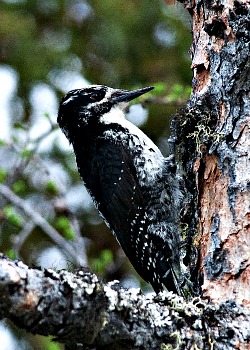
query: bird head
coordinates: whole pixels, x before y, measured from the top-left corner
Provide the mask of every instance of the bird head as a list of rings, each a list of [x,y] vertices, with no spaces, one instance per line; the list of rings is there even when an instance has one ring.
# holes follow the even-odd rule
[[[148,87],[130,91],[119,89],[115,89],[102,85],[93,85],[80,89],[76,89],[68,92],[62,100],[59,107],[58,117],[57,120],[59,125],[71,143],[76,128],[92,127],[98,126],[98,123],[103,123],[112,114],[113,119],[117,118],[117,123],[119,118],[122,114],[121,113],[130,101],[143,94],[153,89],[154,87]]]

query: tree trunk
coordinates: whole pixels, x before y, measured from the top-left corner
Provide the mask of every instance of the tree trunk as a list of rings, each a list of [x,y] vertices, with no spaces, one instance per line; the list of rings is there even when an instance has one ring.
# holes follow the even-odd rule
[[[198,216],[198,233],[194,239],[194,244],[199,243],[200,255],[199,264],[203,297],[214,302],[220,302],[231,299],[240,303],[250,306],[250,121],[249,78],[250,74],[249,53],[249,22],[250,16],[246,1],[231,1],[227,0],[223,2],[199,1],[185,1],[185,6],[189,11],[193,18],[192,70],[193,70],[192,94],[186,110],[175,117],[172,128],[179,145],[180,158],[183,163],[189,178],[193,178],[193,185],[196,189],[196,205]]]

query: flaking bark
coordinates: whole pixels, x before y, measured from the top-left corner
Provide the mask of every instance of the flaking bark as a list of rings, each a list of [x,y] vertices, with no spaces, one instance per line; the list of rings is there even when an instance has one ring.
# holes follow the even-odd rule
[[[35,334],[52,335],[60,342],[64,343],[67,349],[153,349],[195,349],[213,349],[234,349],[237,344],[247,345],[250,340],[250,313],[232,301],[225,302],[218,306],[212,304],[208,305],[197,298],[188,302],[172,293],[161,293],[156,297],[154,293],[144,296],[139,289],[125,290],[119,286],[118,282],[103,284],[93,273],[79,270],[75,273],[64,271],[57,272],[50,269],[39,270],[30,268],[18,260],[14,262],[1,255],[0,260],[0,318],[6,317],[20,327]]]
[[[249,4],[245,1],[231,1],[183,1],[193,18],[193,43],[192,50],[193,90],[187,108],[176,115],[172,125],[172,137],[178,146],[179,157],[186,171],[189,182],[189,190],[194,196],[198,218],[198,229],[195,234],[195,224],[188,223],[193,243],[201,254],[196,262],[200,270],[200,280],[195,275],[195,284],[201,286],[203,297],[216,302],[231,299],[250,306],[250,144],[250,112],[249,87],[250,83],[249,40],[250,33],[249,28],[250,19]],[[191,272],[195,268],[189,261]]]

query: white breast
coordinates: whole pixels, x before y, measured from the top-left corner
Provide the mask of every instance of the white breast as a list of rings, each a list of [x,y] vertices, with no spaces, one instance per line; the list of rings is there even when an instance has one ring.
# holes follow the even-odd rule
[[[126,119],[123,111],[119,108],[112,108],[109,112],[105,114],[101,117],[100,121],[105,124],[117,123],[124,128],[127,129],[131,137],[128,137],[128,134],[119,132],[120,139],[124,142],[129,149],[134,159],[134,163],[136,167],[139,179],[142,185],[152,185],[152,181],[156,180],[156,176],[161,174],[164,166],[164,158],[158,147],[149,139],[147,135],[143,133],[140,129]],[[105,136],[113,139],[117,138],[117,131],[115,136],[114,131],[111,129],[105,132]]]

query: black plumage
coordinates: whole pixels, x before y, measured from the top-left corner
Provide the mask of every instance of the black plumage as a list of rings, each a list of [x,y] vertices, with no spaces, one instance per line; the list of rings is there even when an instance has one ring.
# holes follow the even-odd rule
[[[179,185],[180,181],[175,172],[175,167],[171,160],[163,157],[160,151],[142,131],[124,118],[123,110],[128,101],[152,89],[152,87],[131,91],[114,89],[99,85],[94,85],[82,89],[70,91],[62,100],[59,109],[58,120],[59,125],[73,146],[75,154],[79,172],[101,215],[114,234],[136,270],[145,280],[151,283],[156,292],[162,291],[164,284],[168,290],[178,291],[178,278],[180,274],[180,266],[179,251],[180,241],[178,227],[178,220],[180,205],[183,196]]]

